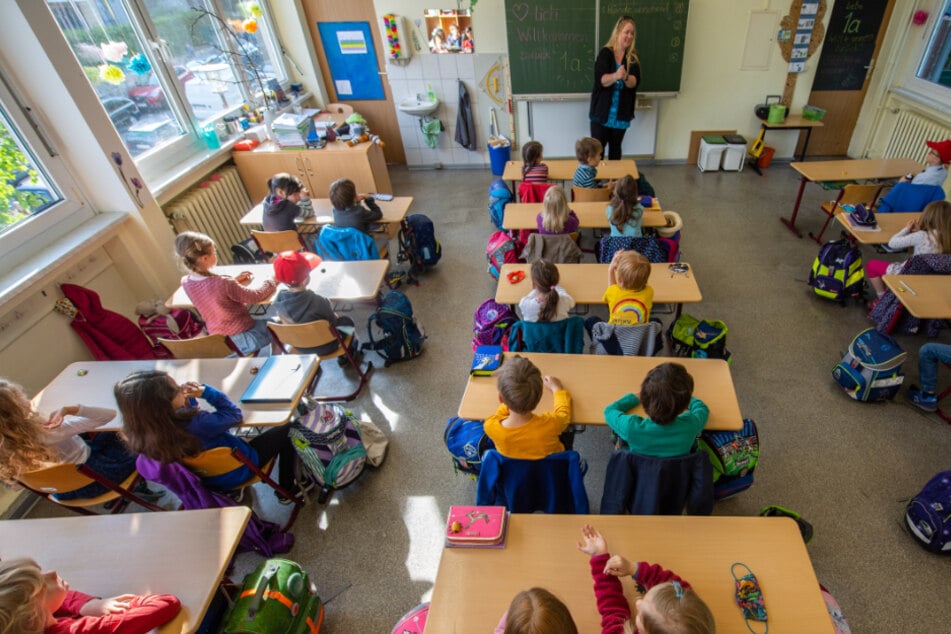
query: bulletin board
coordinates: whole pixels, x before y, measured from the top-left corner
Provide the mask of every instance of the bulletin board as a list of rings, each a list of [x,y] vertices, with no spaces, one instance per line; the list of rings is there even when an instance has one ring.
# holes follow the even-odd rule
[[[338,100],[385,100],[385,95],[379,72],[377,57],[369,22],[318,22],[317,25],[327,59],[334,88]]]

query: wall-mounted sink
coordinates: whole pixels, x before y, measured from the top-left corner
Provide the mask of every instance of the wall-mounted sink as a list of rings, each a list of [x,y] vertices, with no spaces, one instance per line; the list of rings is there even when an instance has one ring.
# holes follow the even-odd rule
[[[414,96],[403,100],[397,106],[400,111],[414,116],[421,117],[431,114],[436,111],[440,103],[438,99],[418,99]]]

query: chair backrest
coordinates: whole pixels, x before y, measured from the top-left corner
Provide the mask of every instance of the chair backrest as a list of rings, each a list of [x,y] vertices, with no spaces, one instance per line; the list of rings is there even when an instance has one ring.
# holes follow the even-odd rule
[[[538,511],[563,514],[588,514],[589,506],[582,473],[580,455],[575,451],[560,452],[539,460],[525,460],[506,458],[493,449],[483,453],[481,470],[478,479],[476,505],[503,505],[512,513],[530,513]]]
[[[588,188],[572,186],[572,200],[578,202],[606,202],[610,200],[612,191],[609,187],[595,188]]]
[[[925,185],[899,182],[884,196],[878,201],[878,211],[885,212],[921,212],[928,203],[945,199],[945,193],[942,187],[935,185]]]
[[[234,456],[231,448],[222,446],[203,451],[195,456],[182,459],[181,463],[193,472],[203,478],[209,478],[228,473],[243,466],[243,463]]]
[[[842,189],[835,202],[836,206],[849,205],[853,205],[861,203],[868,207],[874,204],[882,187],[880,184],[865,185],[853,184],[847,184]]]
[[[273,231],[275,232],[252,230],[251,235],[260,250],[266,253],[276,254],[285,251],[298,251],[304,249],[305,246],[299,234],[295,230]]]
[[[518,192],[519,202],[542,202],[546,191],[554,184],[549,182],[543,183],[523,182],[519,183]]]
[[[516,352],[539,352],[580,354],[584,353],[584,321],[578,315],[571,315],[567,319],[551,322],[534,322],[518,321],[512,325],[509,335],[509,350]]]
[[[662,324],[655,321],[651,321],[647,323],[630,326],[621,326],[603,322],[599,322],[592,327],[592,340],[595,354],[610,355],[639,356],[654,356],[658,336],[663,330]]]
[[[539,259],[545,259],[555,263],[580,263],[583,255],[581,249],[569,234],[555,235],[533,233],[528,236],[528,241],[520,256],[527,262],[532,262]]]
[[[663,514],[680,515],[686,510],[688,514],[708,515],[713,511],[713,471],[707,454],[700,450],[683,456],[666,458],[644,456],[623,450],[613,452],[608,464],[600,512],[604,514]]]
[[[351,261],[380,259],[379,251],[372,237],[356,228],[350,227],[339,227],[332,225],[326,225],[320,231],[317,241],[317,250],[323,259],[330,261]]]
[[[77,490],[96,481],[77,470],[77,464],[66,463],[20,474],[18,480],[24,485],[33,490],[48,494],[65,493]]]
[[[198,336],[192,339],[176,340],[157,338],[158,342],[172,353],[175,358],[182,359],[209,358],[224,358],[236,353],[235,349],[231,346],[229,338],[219,334]]]
[[[296,324],[289,324],[269,322],[268,327],[272,334],[277,340],[281,347],[290,346],[292,350],[310,348],[316,348],[335,341],[340,345],[340,350],[344,348],[340,335],[326,319]]]

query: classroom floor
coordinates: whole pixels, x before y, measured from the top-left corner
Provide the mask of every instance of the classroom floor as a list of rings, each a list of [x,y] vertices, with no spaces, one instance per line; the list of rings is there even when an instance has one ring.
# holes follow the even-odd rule
[[[843,308],[815,297],[805,283],[818,246],[807,238],[797,239],[778,220],[791,209],[799,178],[786,164],[776,162],[760,176],[751,171],[699,173],[694,165],[641,165],[666,209],[677,210],[684,219],[683,260],[692,264],[705,300],[684,310],[691,315],[723,320],[729,325],[728,347],[733,353],[732,371],[742,413],[759,424],[762,453],[753,488],[716,506],[715,515],[754,515],[767,503],[798,510],[816,529],[808,548],[819,580],[836,596],[854,632],[943,632],[951,618],[949,562],[918,547],[902,526],[904,504],[936,471],[949,468],[951,426],[906,404],[903,395],[887,405],[852,402],[831,379],[831,371],[855,334],[869,326],[864,309],[854,304]],[[474,502],[475,481],[454,473],[441,436],[447,418],[456,412],[470,365],[472,311],[493,293],[495,284],[486,272],[484,245],[492,229],[487,214],[487,188],[492,179],[487,171],[413,171],[390,168],[395,193],[416,197],[412,210],[431,216],[443,248],[442,262],[415,287],[404,287],[429,338],[421,358],[384,369],[374,353],[367,354],[377,367],[368,387],[351,408],[389,433],[390,445],[386,461],[320,507],[315,501],[301,512],[293,529],[298,541],[288,557],[303,563],[328,603],[324,631],[337,634],[386,633],[404,612],[430,597],[440,556],[444,518],[450,505]],[[609,429],[599,427],[578,435],[574,446],[590,464],[586,483],[592,509],[599,508],[606,462],[611,450]],[[804,231],[820,229],[822,189],[809,185],[798,221]],[[916,380],[916,349],[926,341],[923,336],[899,336],[911,359],[905,366],[906,386]],[[239,579],[261,560],[256,554],[239,555],[235,579]],[[333,362],[324,371],[319,390],[330,390],[342,372]],[[265,517],[278,518],[288,511],[263,493]],[[365,337],[367,307],[353,308],[360,336]],[[42,503],[33,515],[68,513]],[[939,386],[944,387],[951,377],[942,370]],[[704,544],[693,544],[697,557],[703,557]],[[563,544],[564,553],[574,553],[575,544]],[[833,225],[826,239],[839,235]],[[939,340],[951,341],[949,330]]]

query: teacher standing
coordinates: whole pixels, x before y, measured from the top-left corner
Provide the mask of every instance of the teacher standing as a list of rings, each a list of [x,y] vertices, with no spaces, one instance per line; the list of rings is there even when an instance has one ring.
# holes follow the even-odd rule
[[[625,133],[634,117],[637,87],[640,80],[639,60],[635,49],[636,27],[633,18],[623,15],[618,20],[606,45],[599,51],[594,68],[594,84],[589,112],[591,135],[602,143],[609,160],[619,160],[622,155],[621,146]]]

